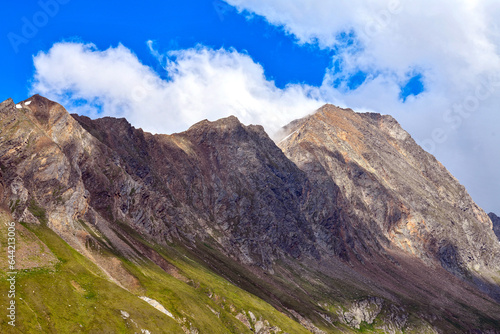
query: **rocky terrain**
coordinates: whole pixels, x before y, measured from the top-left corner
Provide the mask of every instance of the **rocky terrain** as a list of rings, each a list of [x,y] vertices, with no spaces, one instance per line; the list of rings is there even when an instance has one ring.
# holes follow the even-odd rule
[[[419,147],[391,116],[384,116],[377,114],[360,114],[326,104],[314,114],[288,126],[289,135],[278,143],[288,157],[312,179],[331,180],[340,188],[357,217],[357,222],[365,225],[364,230],[370,230],[374,245],[386,247],[394,246],[430,264],[436,259],[447,270],[459,276],[463,276],[472,271],[490,271],[494,273],[500,266],[500,249],[491,232],[492,223],[486,213],[475,204],[462,185],[432,156]]]
[[[91,300],[96,319],[108,314],[98,325],[83,322],[73,332],[134,331],[203,333],[325,333],[348,332],[421,333],[500,332],[500,244],[494,233],[495,220],[475,204],[465,189],[433,156],[423,151],[392,117],[375,114],[361,114],[327,105],[308,117],[292,122],[283,129],[282,138],[272,141],[260,125],[243,126],[235,117],[199,122],[183,133],[157,136],[132,127],[125,119],[104,118],[95,120],[68,113],[61,105],[36,95],[16,105],[11,99],[0,104],[0,201],[4,220],[19,221],[25,250],[33,259],[18,264],[25,272],[26,286],[57,276],[61,289],[69,289],[81,307],[73,316],[79,319]],[[24,322],[24,332],[63,332],[69,317],[55,316],[58,305],[43,307],[52,298],[46,294],[44,304],[23,290],[27,313],[37,315]],[[120,295],[128,296],[132,310],[122,310],[114,300]],[[50,290],[40,283],[39,291]],[[111,286],[102,292],[100,285]]]
[[[493,213],[490,213],[488,214],[493,224],[493,229],[498,239],[500,240],[500,217]]]

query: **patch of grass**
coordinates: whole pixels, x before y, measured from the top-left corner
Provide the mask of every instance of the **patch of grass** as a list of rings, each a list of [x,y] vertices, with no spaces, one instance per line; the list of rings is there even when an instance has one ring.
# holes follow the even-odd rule
[[[60,184],[55,190],[54,188],[52,195],[55,200],[57,204],[63,204],[64,202],[62,198],[62,192],[63,188]]]
[[[0,318],[0,333],[134,333],[146,329],[153,333],[183,333],[181,327],[172,319],[164,315],[146,304],[136,296],[107,280],[105,276],[97,266],[74,250],[50,229],[45,226],[38,226],[28,224],[24,226],[32,231],[62,261],[53,269],[36,269],[20,271],[17,276],[16,289],[16,298],[17,312],[16,327],[12,328],[7,324],[8,318],[4,317]],[[0,290],[8,291],[7,280],[0,279]],[[124,310],[130,314],[130,319],[126,320],[121,317],[120,310]],[[4,294],[1,301],[2,306],[7,299]]]
[[[113,253],[113,249],[110,248],[111,243],[110,240],[100,233],[91,228],[84,220],[80,219],[78,219],[78,221],[87,232],[98,242],[100,246],[104,247],[108,252]],[[115,251],[116,255],[118,254]]]
[[[252,311],[258,319],[267,319],[272,326],[277,326],[284,331],[290,333],[309,333],[305,328],[279,311],[263,300],[229,282],[192,258],[183,248],[163,247],[151,244],[136,232],[122,222],[117,222],[118,226],[127,231],[127,235],[131,236],[137,241],[148,247],[155,249],[159,255],[177,269],[180,275],[184,276],[188,281],[180,280],[171,275],[166,275],[163,270],[151,262],[147,265],[138,266],[131,261],[123,260],[127,270],[137,277],[148,293],[148,296],[158,301],[176,316],[185,318],[202,333],[248,333],[249,329],[234,317],[238,314]],[[218,318],[211,310],[218,312]]]
[[[20,199],[16,199],[15,201],[10,200],[9,206],[11,213],[15,212],[17,209],[20,203]]]
[[[363,320],[360,325],[360,327],[359,332],[364,333],[378,333],[374,325],[374,323],[370,324],[364,321]]]
[[[197,262],[187,257],[182,248],[162,248],[140,241],[145,245],[155,247],[160,251],[159,255],[172,264],[172,268],[176,268],[180,276],[169,274],[149,260],[137,262],[121,257],[117,253],[107,254],[119,259],[126,270],[138,280],[139,289],[130,292],[109,281],[104,273],[92,262],[73,249],[55,233],[45,225],[22,224],[44,243],[59,260],[58,264],[51,268],[39,268],[20,271],[17,277],[17,314],[16,327],[12,330],[7,323],[8,319],[3,316],[0,320],[0,333],[136,333],[146,329],[153,333],[184,333],[181,327],[197,329],[199,333],[250,333],[249,329],[235,317],[239,313],[253,312],[258,319],[263,319],[291,334],[300,333],[309,333],[306,329],[259,298],[237,287]],[[145,296],[157,300],[179,320],[181,324],[158,311],[139,298]],[[0,276],[0,290],[8,291],[8,282]],[[130,314],[130,319],[122,319],[120,309]],[[0,295],[1,306],[8,299],[5,295]],[[93,232],[93,238],[104,238],[97,232]],[[42,211],[38,205],[34,211],[41,215]],[[132,236],[136,240],[141,235]],[[82,225],[88,228],[82,220]]]
[[[42,225],[47,225],[48,221],[46,214],[46,210],[42,207],[38,205],[34,199],[31,199],[28,206],[28,210],[39,220]]]

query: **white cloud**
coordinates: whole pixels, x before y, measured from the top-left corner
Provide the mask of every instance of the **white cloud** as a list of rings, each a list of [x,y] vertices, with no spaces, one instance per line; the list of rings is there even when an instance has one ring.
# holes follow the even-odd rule
[[[245,124],[263,124],[270,133],[277,130],[280,126],[318,108],[323,102],[319,101],[318,89],[302,85],[290,85],[283,89],[276,88],[274,82],[266,80],[262,66],[254,62],[250,56],[233,50],[215,50],[203,47],[174,51],[166,55],[159,54],[152,47],[152,43],[148,42],[153,55],[165,65],[169,80],[164,80],[151,68],[142,64],[132,52],[122,45],[102,51],[91,44],[71,43],[57,43],[46,53],[41,52],[34,57],[35,77],[32,91],[59,101],[69,109],[95,117],[104,116],[126,117],[133,125],[152,132],[167,133],[182,131],[202,119],[214,120],[234,114]],[[95,108],[90,110],[88,105],[79,106],[79,100],[91,101]]]
[[[500,175],[498,171],[500,163],[500,79],[500,31],[497,20],[500,14],[500,2],[493,0],[433,0],[411,1],[400,0],[304,1],[270,0],[224,0],[247,16],[258,15],[265,17],[269,23],[281,27],[296,38],[299,44],[306,43],[316,44],[323,48],[339,48],[340,52],[336,57],[344,62],[340,74],[327,68],[321,91],[326,100],[335,99],[356,110],[371,110],[395,116],[410,133],[448,167],[470,191],[474,199],[488,210],[500,211]],[[403,103],[399,98],[400,88],[410,73],[422,73],[426,92]],[[356,90],[350,91],[333,88],[334,79],[348,77],[360,70],[372,76]],[[354,44],[346,47],[338,37],[341,32],[354,32]],[[497,77],[492,82],[485,84],[492,75]],[[441,135],[442,131],[447,134],[444,141]],[[460,123],[458,127],[451,126]]]

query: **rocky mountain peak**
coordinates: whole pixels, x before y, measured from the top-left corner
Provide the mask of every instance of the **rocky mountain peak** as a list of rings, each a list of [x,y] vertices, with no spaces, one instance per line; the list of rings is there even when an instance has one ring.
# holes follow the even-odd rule
[[[277,144],[284,153],[312,178],[330,179],[335,183],[357,213],[358,222],[379,228],[371,230],[380,244],[387,244],[419,257],[425,261],[437,260],[447,269],[458,274],[483,266],[500,268],[500,248],[493,235],[486,232],[491,224],[485,212],[474,203],[463,187],[433,156],[424,151],[392,117],[368,113],[357,113],[330,105],[326,105],[313,114],[286,126],[287,136]],[[483,250],[485,246],[494,253],[486,254]]]
[[[52,125],[51,123],[60,116],[64,113],[60,105],[46,98],[37,94],[19,103],[24,109],[30,110],[32,114],[40,123],[48,128]]]
[[[252,125],[246,126],[240,122],[238,118],[234,116],[230,116],[212,122],[207,120],[200,121],[189,128],[185,133],[190,136],[204,136],[209,135],[226,136],[228,135],[234,137],[243,136],[243,137],[250,134],[268,138],[268,136],[263,127],[259,125]]]
[[[12,98],[8,98],[8,99],[2,102],[0,102],[0,107],[1,105],[3,109],[4,108],[10,105],[13,106],[15,106],[14,102]]]
[[[196,123],[189,128],[188,131],[190,130],[210,128],[218,128],[223,129],[230,128],[234,128],[242,126],[242,124],[237,117],[231,115],[227,117],[219,119],[215,121],[210,121],[206,119]]]
[[[199,122],[190,127],[186,132],[189,136],[195,137],[218,136],[225,136],[232,135],[230,136],[241,135],[246,133],[244,125],[234,116],[231,116],[214,121],[204,120]]]

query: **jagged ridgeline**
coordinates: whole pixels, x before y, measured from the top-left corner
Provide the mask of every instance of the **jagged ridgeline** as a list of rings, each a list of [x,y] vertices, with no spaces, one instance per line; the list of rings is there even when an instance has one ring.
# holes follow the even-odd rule
[[[283,128],[281,137],[272,141],[261,126],[245,126],[234,117],[197,123],[185,132],[169,135],[154,135],[132,127],[125,119],[105,118],[95,120],[68,113],[62,106],[38,95],[16,104],[11,99],[0,104],[0,214],[2,254],[6,255],[7,222],[16,222],[17,243],[16,254],[16,327],[9,326],[7,317],[0,318],[1,333],[476,333],[500,333],[500,243],[492,229],[498,218],[477,206],[456,179],[433,156],[423,151],[392,117],[375,114],[362,114],[330,105]],[[8,305],[9,282],[1,279],[2,305]],[[2,278],[8,271],[6,256],[0,266]]]

